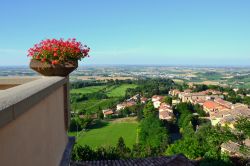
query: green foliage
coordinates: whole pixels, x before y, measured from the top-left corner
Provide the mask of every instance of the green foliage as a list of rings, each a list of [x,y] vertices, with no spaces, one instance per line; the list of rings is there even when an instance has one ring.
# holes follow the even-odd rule
[[[169,137],[167,131],[163,126],[163,125],[159,119],[153,115],[149,115],[149,116],[143,119],[140,123],[139,141],[142,145],[147,146],[154,147],[158,147],[167,144],[168,142]]]
[[[177,123],[181,131],[180,131],[183,135],[188,134],[188,135],[193,133],[194,131],[194,129],[197,124],[193,123],[195,117],[193,115],[193,107],[191,103],[181,103],[177,104],[174,111],[175,111],[177,118]]]
[[[232,161],[231,161],[229,156],[222,154],[218,159],[210,158],[207,157],[204,159],[198,164],[201,166],[229,166],[233,165]]]
[[[69,130],[72,132],[74,131],[78,131],[76,130],[81,131],[83,129],[85,129],[89,127],[92,121],[92,119],[91,118],[87,116],[83,118],[81,118],[78,116],[77,116],[73,118],[72,117]]]
[[[107,92],[107,95],[110,97],[124,97],[126,93],[127,89],[133,89],[137,87],[137,85],[135,84],[124,84],[120,85]]]
[[[198,105],[200,104],[195,104],[193,107],[194,112],[198,113],[200,117],[204,117],[208,115],[206,113],[203,109],[202,106]]]
[[[84,146],[79,145],[75,145],[72,151],[72,154],[71,159],[74,161],[82,161],[99,160],[110,160],[119,159],[119,155],[116,153],[116,149],[114,147],[110,147],[104,148],[105,147],[100,147],[95,150],[86,145]]]
[[[81,161],[102,160],[113,160],[118,159],[137,158],[141,158],[145,157],[158,156],[163,154],[163,148],[161,147],[156,147],[144,146],[140,144],[134,144],[132,150],[126,146],[126,145],[122,137],[119,139],[116,147],[98,147],[97,149],[93,149],[87,145],[83,146],[78,144],[75,145],[72,151],[71,159],[74,161]]]
[[[170,89],[173,85],[175,85],[173,81],[169,79],[139,79],[136,84],[138,85],[138,87],[134,89],[128,89],[126,92],[126,96],[132,96],[136,94],[140,94],[148,98],[154,96],[152,95],[167,94]]]
[[[87,87],[92,86],[92,87],[95,86],[101,86],[107,83],[99,81],[77,81],[75,82],[70,82],[70,87],[71,91],[73,89],[78,89]]]
[[[208,86],[203,84],[199,84],[195,85],[195,86],[193,90],[193,92],[199,92],[204,91],[208,89]]]
[[[126,146],[123,138],[121,136],[118,140],[118,142],[116,148],[116,152],[120,157],[121,158],[129,158],[130,154],[130,149],[127,147]]]
[[[250,137],[250,120],[247,118],[242,118],[237,121],[235,126],[237,130],[238,130],[244,133],[245,136]]]
[[[167,150],[166,153],[168,155],[172,155],[181,153],[183,154],[190,159],[195,159],[199,157],[204,155],[205,153],[204,146],[200,146],[200,143],[198,139],[194,137],[190,136],[191,137],[185,137],[184,139],[176,141],[175,143],[170,145]]]
[[[81,102],[73,103],[71,104],[72,110],[74,110],[76,112],[86,114],[91,114],[96,113],[98,112],[100,107],[103,109],[112,108],[116,106],[120,101],[120,99],[118,98],[111,98],[109,99],[103,99],[101,100],[93,99]]]
[[[246,96],[245,98],[244,96],[243,103],[249,105],[250,105],[250,97]]]
[[[156,110],[154,107],[152,102],[151,101],[147,103],[143,110],[143,115],[144,117],[148,117],[155,114]]]
[[[203,126],[195,133],[193,133],[188,135],[184,135],[184,137],[180,140],[176,141],[174,144],[170,145],[166,152],[167,155],[171,155],[179,153],[183,153],[186,156],[191,159],[195,159],[201,157],[203,157],[205,160],[204,164],[210,160],[217,161],[219,164],[222,160],[224,164],[224,160],[221,154],[220,150],[220,146],[223,142],[227,142],[229,140],[234,140],[237,138],[226,128],[214,128],[210,126]]]
[[[70,94],[70,102],[72,103],[84,101],[88,99],[88,97],[82,94]]]
[[[164,102],[170,105],[172,105],[172,97],[168,96],[167,96],[165,97],[164,98]]]
[[[103,89],[108,86],[104,85],[100,85],[102,86],[90,86],[79,88],[72,88],[70,91],[71,94],[89,94],[101,91]],[[71,86],[75,85],[74,84],[73,82]]]

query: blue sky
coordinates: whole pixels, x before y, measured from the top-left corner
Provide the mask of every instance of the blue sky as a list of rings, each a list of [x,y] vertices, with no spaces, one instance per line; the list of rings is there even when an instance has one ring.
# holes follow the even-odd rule
[[[29,1],[25,0],[0,0],[0,66],[7,65],[28,65],[29,60],[26,56],[27,50],[42,39],[51,38],[64,38],[75,37],[76,39],[85,43],[91,48],[91,57],[84,60],[81,64],[139,64],[194,65],[250,65],[250,0],[153,0],[52,0]]]

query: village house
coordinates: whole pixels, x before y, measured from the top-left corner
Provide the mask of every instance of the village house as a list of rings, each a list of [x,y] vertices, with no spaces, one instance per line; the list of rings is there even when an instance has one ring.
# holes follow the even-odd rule
[[[207,100],[199,99],[193,99],[191,103],[193,104],[197,104],[201,106],[203,106],[206,101]]]
[[[234,92],[238,92],[239,89],[238,88],[234,88],[233,90]]]
[[[228,95],[228,92],[223,92],[222,94],[226,96]]]
[[[141,100],[141,103],[145,104],[148,100],[149,99],[145,97],[141,97],[140,102]]]
[[[135,101],[128,101],[130,102],[126,102],[125,106],[127,107],[131,107],[137,104],[136,103]]]
[[[110,115],[113,115],[114,113],[115,112],[111,109],[106,109],[102,111],[105,119],[107,117]]]
[[[97,119],[98,117],[97,113],[93,113],[95,114],[91,114],[89,115],[85,114],[79,115],[79,118],[83,119],[86,118]]]
[[[136,102],[140,100],[140,94],[137,94],[127,100],[128,102],[131,101],[135,101]]]
[[[201,92],[207,95],[222,95],[222,92],[216,90],[210,89],[206,90]]]
[[[136,102],[134,101],[127,101],[119,104],[117,104],[116,109],[116,111],[120,112],[119,111],[124,109],[128,107],[130,107],[136,105]]]
[[[161,104],[161,101],[155,101],[154,103],[153,101],[154,108],[159,108]]]
[[[156,95],[155,94],[152,98],[152,102],[158,101],[162,101],[164,98],[164,96]]]
[[[162,120],[167,120],[168,121],[173,119],[174,118],[174,114],[172,112],[166,111],[162,111],[160,112],[159,113],[159,119]]]
[[[203,108],[206,113],[214,112],[217,111],[220,106],[220,105],[216,103],[213,101],[206,101],[205,103],[204,101]]]
[[[180,103],[180,100],[179,99],[175,100],[173,98],[172,103],[173,107],[174,106]]]
[[[185,91],[184,89],[184,93],[191,93],[193,91],[190,89],[186,89]]]
[[[163,103],[161,103],[159,108],[159,112],[168,111],[169,112],[173,112],[173,111],[170,105],[165,103],[164,101]]]
[[[183,95],[182,96],[181,100],[183,101],[181,102],[192,102],[194,100],[198,99],[207,100],[211,98],[207,98],[207,95],[205,93],[201,92],[198,93],[187,93]]]
[[[162,102],[163,102],[164,96],[154,95],[152,98],[152,103],[153,101],[154,108],[159,108]]]
[[[209,114],[209,118],[213,126],[218,125],[224,126],[226,125],[233,129],[234,129],[234,125],[236,121],[239,117],[246,117],[250,118],[250,110],[247,105],[240,103],[233,104],[233,103],[223,100],[223,97],[222,92],[214,90],[208,90],[200,92],[192,93],[190,89],[189,89],[182,92],[178,93],[179,97],[180,98],[182,102],[189,102],[193,104],[198,104],[202,106],[204,111]],[[153,104],[158,107],[155,108],[157,108],[162,107],[164,110],[164,106],[165,105],[161,106],[161,102],[157,102]],[[169,92],[172,95],[176,92],[173,90]]]
[[[218,124],[219,124],[223,117],[225,117],[231,115],[230,111],[228,110],[224,111],[218,111],[210,112],[210,120],[212,125],[215,126]]]
[[[170,105],[166,103],[161,103],[159,109],[159,119],[164,120],[170,120],[174,118],[173,110],[172,109]]]
[[[238,117],[245,117],[250,118],[250,109],[248,108],[235,108],[237,109],[232,109],[231,114]]]
[[[221,147],[221,153],[225,153],[232,157],[240,157],[244,156],[240,151],[240,147],[241,145],[237,143],[230,141],[227,142],[222,144]]]
[[[231,109],[233,105],[232,103],[224,100],[220,98],[216,98],[215,100],[214,98],[214,102],[229,109]]]
[[[235,129],[234,124],[235,124],[237,120],[237,116],[236,118],[235,116],[230,114],[231,115],[222,116],[224,117],[220,120],[218,124],[222,126],[227,126],[231,128],[231,129]]]
[[[217,98],[223,98],[223,94],[222,96],[221,92],[213,90],[209,90],[198,92],[193,93],[189,92],[190,90],[182,92],[179,94],[179,98],[180,98],[182,102],[190,102],[194,104],[194,101],[199,100],[209,100]]]
[[[233,104],[231,108],[232,109],[248,109],[248,105],[247,105],[240,103],[235,103],[237,104]]]
[[[177,89],[173,89],[169,91],[169,95],[174,96],[178,96],[181,92]]]
[[[248,147],[249,149],[250,147],[250,138],[248,138],[243,141],[244,145]]]
[[[121,104],[117,104],[116,109],[116,111],[119,111],[125,109],[126,107],[125,103],[119,103]]]

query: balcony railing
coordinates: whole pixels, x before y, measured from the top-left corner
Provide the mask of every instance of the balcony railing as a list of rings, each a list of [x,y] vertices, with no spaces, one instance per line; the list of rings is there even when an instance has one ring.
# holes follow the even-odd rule
[[[68,138],[67,131],[70,117],[69,112],[68,77],[7,77],[5,78],[0,78],[0,165],[10,166],[14,165],[37,166],[41,165],[42,166],[68,165],[70,157],[70,150],[72,146],[73,140]]]

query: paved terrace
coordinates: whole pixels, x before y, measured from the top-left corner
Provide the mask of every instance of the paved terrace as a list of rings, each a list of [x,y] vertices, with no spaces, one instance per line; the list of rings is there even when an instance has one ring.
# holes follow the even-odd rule
[[[14,165],[37,166],[41,165],[42,166],[69,165],[70,154],[74,139],[69,139],[67,135],[67,131],[69,123],[69,109],[68,78],[62,77],[2,77],[0,80],[0,155],[0,165],[10,166]]]

